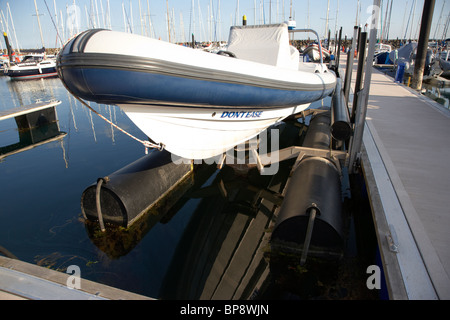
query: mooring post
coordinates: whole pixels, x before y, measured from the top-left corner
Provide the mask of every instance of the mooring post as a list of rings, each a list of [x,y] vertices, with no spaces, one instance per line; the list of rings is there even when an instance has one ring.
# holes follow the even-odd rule
[[[420,29],[420,33],[418,41],[417,53],[415,61],[415,65],[413,75],[411,87],[417,90],[422,90],[423,73],[424,74],[426,55],[427,57],[428,40],[431,27],[432,20],[435,4],[435,0],[425,0],[424,4]]]
[[[349,173],[356,173],[357,165],[359,158],[361,148],[368,102],[370,86],[373,67],[371,63],[367,63],[365,67],[364,78],[364,86],[362,92],[361,90],[362,95],[358,97],[360,104],[355,115],[355,119],[354,136],[352,141],[350,150],[349,169]],[[370,27],[370,35],[368,51],[368,57],[373,57],[375,48],[377,33],[377,29],[379,18],[379,10],[374,10]],[[374,0],[374,8],[380,8],[380,0]]]
[[[6,32],[3,32],[4,39],[6,44],[7,53],[9,58],[9,63],[12,63],[13,61],[13,56],[12,58],[13,51],[10,45],[7,34]]]
[[[328,30],[328,34],[327,45],[327,50],[330,51],[330,47],[331,35],[331,30]]]
[[[336,55],[337,62],[336,63],[337,70],[339,70],[340,58],[341,45],[342,31],[342,26],[339,31],[338,45]]]
[[[365,32],[361,32],[360,35],[358,49],[358,65],[356,79],[352,109],[352,111],[351,120],[353,124],[355,121],[356,111],[358,107],[358,94],[359,94],[361,90],[362,76],[364,70],[365,62],[366,43],[367,39],[367,33]]]
[[[356,47],[357,41],[358,30],[358,26],[355,26],[350,50],[348,50],[348,56],[346,72],[345,78],[344,89],[344,95],[346,104],[348,105],[349,97],[349,90],[350,92],[352,74],[354,61],[354,55]]]

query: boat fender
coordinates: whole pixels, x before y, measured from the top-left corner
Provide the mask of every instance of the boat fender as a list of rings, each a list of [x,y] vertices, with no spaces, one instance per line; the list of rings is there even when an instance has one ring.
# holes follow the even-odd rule
[[[107,225],[113,225],[125,227],[129,227],[141,217],[151,207],[158,204],[158,201],[165,195],[187,175],[192,171],[191,164],[176,164],[172,161],[171,154],[166,151],[154,151],[149,154],[122,168],[104,178],[100,178],[97,182],[88,187],[82,194],[81,203],[82,213],[85,219],[94,221],[98,220],[103,231]]]
[[[339,171],[329,159],[317,157],[308,157],[300,162],[288,182],[283,202],[280,208],[277,219],[271,238],[272,249],[282,251],[291,247],[301,248],[307,238],[311,209],[316,213],[311,241],[311,246],[315,247],[316,255],[335,253],[340,255],[344,241],[344,225],[341,202],[341,188]]]
[[[331,126],[330,131],[333,138],[339,141],[344,141],[350,138],[353,131],[350,122],[350,117],[348,109],[342,89],[342,81],[339,77],[336,82],[336,86],[334,94],[332,97],[331,108]]]
[[[229,51],[221,50],[216,53],[219,55],[221,55],[231,57],[236,58],[236,55],[233,53]]]

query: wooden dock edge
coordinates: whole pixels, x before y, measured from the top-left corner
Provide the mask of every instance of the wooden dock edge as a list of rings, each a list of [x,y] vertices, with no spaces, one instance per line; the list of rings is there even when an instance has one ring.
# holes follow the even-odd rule
[[[2,278],[0,282],[0,300],[154,300],[151,298],[84,279],[80,278],[80,289],[70,288],[67,285],[69,279],[73,274],[64,273],[22,261],[6,257],[0,256],[0,274]]]

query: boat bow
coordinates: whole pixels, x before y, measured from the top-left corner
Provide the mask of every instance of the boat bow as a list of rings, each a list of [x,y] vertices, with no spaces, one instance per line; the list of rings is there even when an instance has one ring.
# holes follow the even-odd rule
[[[57,57],[57,73],[68,90],[77,97],[103,104],[114,104],[120,106],[138,127],[154,141],[163,143],[170,152],[186,158],[206,158],[222,153],[237,144],[249,139],[290,114],[304,110],[312,102],[323,98],[333,92],[336,80],[335,75],[325,67],[316,64],[302,65],[288,43],[287,25],[267,25],[260,28],[267,34],[275,32],[287,37],[275,45],[269,42],[268,47],[288,49],[274,51],[277,62],[270,64],[264,63],[243,54],[243,47],[235,46],[236,58],[202,51],[141,36],[100,29],[86,31],[68,42]],[[250,30],[253,38],[259,34],[259,29],[236,29],[231,32],[243,34]],[[187,140],[177,146],[176,137],[187,136]],[[287,62],[279,52],[285,52],[288,59],[294,57],[292,61]],[[252,43],[257,45],[260,38]]]

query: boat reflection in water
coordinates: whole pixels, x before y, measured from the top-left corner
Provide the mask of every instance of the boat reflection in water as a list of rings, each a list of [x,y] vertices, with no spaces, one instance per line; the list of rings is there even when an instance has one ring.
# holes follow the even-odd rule
[[[185,193],[176,203],[171,201],[176,195],[164,200],[157,210],[152,210],[129,228],[117,227],[101,233],[96,222],[86,221],[86,229],[92,242],[112,259],[118,259],[132,251],[146,235],[158,222],[164,224],[170,221],[190,199],[200,198],[202,199],[192,215],[179,240],[169,266],[165,272],[158,298],[163,299],[248,299],[253,292],[259,278],[268,273],[268,264],[264,257],[266,230],[271,221],[274,204],[260,197],[261,192],[273,177],[261,176],[256,168],[251,169],[245,178],[236,174],[231,167],[226,166],[217,172],[214,165],[199,167],[186,184],[176,192]],[[205,178],[214,178],[213,183],[206,183],[203,188],[199,188],[191,183],[205,180]],[[199,180],[199,175],[204,175]],[[275,184],[279,188],[281,184]]]
[[[8,156],[31,149],[38,146],[55,141],[61,140],[65,137],[67,133],[60,131],[58,123],[53,123],[47,124],[39,127],[28,130],[19,130],[19,142],[6,146],[0,146],[0,160]]]
[[[269,235],[268,231],[273,221],[275,208],[280,205],[282,200],[281,194],[294,159],[282,162],[276,175],[261,175],[255,166],[244,171],[238,165],[238,170],[234,170],[232,165],[227,165],[218,171],[215,165],[198,165],[186,180],[157,205],[128,228],[119,227],[109,228],[104,233],[100,232],[97,222],[86,221],[86,229],[93,243],[111,258],[117,259],[129,253],[158,222],[164,224],[171,220],[176,214],[181,214],[183,206],[192,199],[200,199],[179,239],[174,253],[162,281],[158,298],[167,299],[250,299],[264,284],[269,272],[269,261],[267,255]],[[280,130],[283,138],[281,147],[297,144],[299,137],[299,128],[292,125],[281,125]]]
[[[86,230],[92,242],[111,259],[117,259],[130,253],[134,248],[156,224],[160,223],[165,224],[186,204],[189,199],[186,195],[187,192],[197,189],[217,170],[213,165],[200,165],[189,174],[175,187],[158,200],[156,205],[152,206],[131,225],[127,227],[108,224],[107,232],[101,232],[98,221],[88,217],[84,219]],[[86,211],[89,204],[82,200],[82,210]],[[88,187],[85,192],[90,192]]]
[[[274,192],[278,192],[281,185],[276,177],[260,176],[256,168],[251,169],[245,178],[235,175],[230,167],[225,167],[217,176],[212,185],[198,192],[196,196],[205,196],[192,217],[175,252],[174,257],[164,279],[161,295],[162,299],[249,299],[261,286],[268,274],[269,268],[265,255],[268,245],[268,237],[266,233],[272,219],[275,206],[272,202],[261,197],[261,193],[267,187]]]

